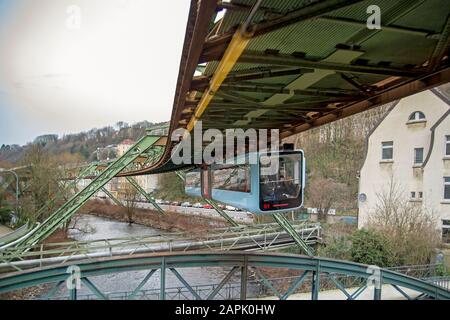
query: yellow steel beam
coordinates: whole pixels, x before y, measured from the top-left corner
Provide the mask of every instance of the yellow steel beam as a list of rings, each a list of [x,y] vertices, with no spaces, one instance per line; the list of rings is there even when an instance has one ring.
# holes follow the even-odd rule
[[[247,32],[241,28],[238,28],[235,33],[220,62],[211,80],[208,88],[204,92],[200,101],[199,102],[194,115],[188,124],[187,129],[190,133],[195,126],[195,125],[207,108],[215,94],[238,60],[248,44],[253,34]]]

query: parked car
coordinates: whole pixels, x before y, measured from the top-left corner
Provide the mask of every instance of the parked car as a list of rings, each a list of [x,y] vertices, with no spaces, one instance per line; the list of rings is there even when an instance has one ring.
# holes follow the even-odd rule
[[[227,209],[226,208],[226,206],[221,204],[218,204],[218,207],[223,210]]]
[[[212,209],[213,207],[209,204],[204,204],[203,207],[205,209]]]
[[[203,208],[203,205],[200,203],[195,203],[191,206],[194,208]]]
[[[225,205],[225,209],[229,211],[237,211],[237,209],[235,207],[227,205],[226,207]]]
[[[184,202],[180,204],[182,205],[180,206],[185,207],[192,207],[192,204],[189,202]]]
[[[158,204],[164,204],[164,201],[160,199],[156,199],[155,202]]]
[[[177,201],[174,201],[170,203],[172,206],[180,206],[181,204],[181,203]]]

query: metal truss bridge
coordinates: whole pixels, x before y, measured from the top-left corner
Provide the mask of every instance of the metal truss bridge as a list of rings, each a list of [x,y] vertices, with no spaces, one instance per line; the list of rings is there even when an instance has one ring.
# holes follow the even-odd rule
[[[39,244],[32,247],[22,248],[24,253],[17,255],[18,248],[14,247],[0,251],[0,274],[15,271],[22,271],[28,269],[85,260],[93,260],[101,257],[128,256],[145,253],[170,252],[184,252],[197,250],[228,251],[244,250],[249,251],[267,251],[285,248],[295,245],[294,239],[277,224],[270,224],[262,224],[249,227],[245,226],[214,229],[203,234],[194,234],[187,232],[165,233],[142,237],[106,239],[87,241],[76,241],[72,242]],[[313,246],[321,240],[321,228],[320,223],[298,222],[291,223],[295,231],[307,245]]]
[[[231,252],[194,252],[196,253],[148,254],[127,257],[109,258],[82,262],[75,265],[67,264],[15,273],[0,277],[0,294],[30,287],[46,285],[50,290],[41,298],[50,299],[60,290],[65,290],[68,299],[78,299],[78,292],[83,286],[89,290],[96,299],[104,300],[115,296],[106,294],[101,289],[96,278],[108,275],[142,271],[142,279],[138,280],[127,295],[127,299],[148,298],[140,296],[141,290],[152,277],[158,277],[159,286],[157,299],[163,300],[173,298],[173,292],[166,287],[167,276],[173,275],[185,290],[184,299],[200,300],[205,299],[224,298],[222,290],[232,278],[239,278],[237,291],[241,300],[247,299],[252,277],[258,279],[276,297],[283,300],[288,298],[295,292],[302,289],[310,292],[310,299],[315,300],[320,299],[321,289],[332,287],[341,291],[348,300],[354,300],[367,290],[372,292],[371,297],[376,300],[383,299],[383,290],[389,285],[406,299],[450,299],[450,291],[435,282],[420,280],[389,269],[375,269],[370,266],[344,261],[295,255],[261,253]],[[213,268],[218,267],[228,270],[218,285],[201,289],[191,286],[185,270],[195,268]],[[297,274],[291,277],[284,291],[276,287],[263,273],[268,269],[289,269]],[[118,280],[114,277],[103,277],[100,282],[113,281]]]

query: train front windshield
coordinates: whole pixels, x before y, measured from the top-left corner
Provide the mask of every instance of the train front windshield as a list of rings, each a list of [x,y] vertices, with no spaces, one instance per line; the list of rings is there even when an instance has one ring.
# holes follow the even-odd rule
[[[260,209],[263,211],[268,211],[285,210],[291,208],[296,208],[301,206],[303,197],[302,180],[302,174],[303,170],[302,166],[303,154],[300,152],[287,152],[272,156],[264,155],[260,157]]]

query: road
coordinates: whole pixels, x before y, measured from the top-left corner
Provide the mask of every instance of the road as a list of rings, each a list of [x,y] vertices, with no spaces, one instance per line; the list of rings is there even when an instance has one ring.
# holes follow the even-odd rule
[[[382,294],[382,300],[407,300],[403,295],[390,285],[383,285],[381,290]],[[338,289],[333,290],[327,290],[319,292],[319,300],[346,300],[347,298],[343,292]],[[373,300],[374,292],[373,287],[369,287],[359,296],[358,296],[357,300]],[[311,293],[299,293],[289,296],[288,300],[311,300]],[[414,298],[420,295],[420,293],[406,288],[401,288],[405,293]],[[277,297],[264,297],[266,298],[261,298],[261,300],[277,300]],[[351,294],[359,288],[350,288],[346,290]]]
[[[196,208],[190,207],[186,207],[167,205],[160,205],[163,210],[170,212],[175,212],[185,214],[202,216],[206,217],[221,218],[221,216],[213,209]],[[232,211],[224,210],[228,215],[234,219],[237,223],[242,224],[249,224],[253,223],[253,216],[246,212],[241,211],[235,212],[237,211]],[[150,209],[154,208],[152,204],[144,202],[139,202],[137,205],[138,208]]]

